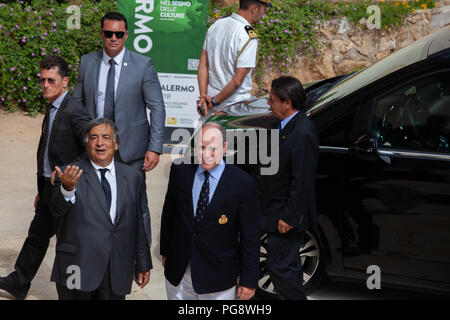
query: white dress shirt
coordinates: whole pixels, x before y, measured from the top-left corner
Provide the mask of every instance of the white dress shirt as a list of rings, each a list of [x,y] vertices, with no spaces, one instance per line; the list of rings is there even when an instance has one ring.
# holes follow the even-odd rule
[[[106,89],[107,81],[108,74],[111,66],[109,62],[111,58],[103,49],[103,57],[100,66],[99,83],[98,87],[97,110],[97,117],[103,117],[104,113],[104,105]],[[115,98],[117,95],[117,91],[123,59],[125,51],[124,47],[121,52],[113,58],[115,62],[115,77],[114,90]]]
[[[205,176],[202,172],[207,171],[199,164],[194,177],[192,192],[194,215],[196,214],[198,198],[199,198],[203,184],[205,180]],[[220,179],[225,168],[225,163],[223,159],[217,166],[209,171],[209,199],[208,203],[211,201]]]
[[[109,214],[114,225],[116,215],[117,199],[117,191],[116,176],[115,172],[114,159],[108,166],[102,167],[98,165],[91,161],[91,163],[95,169],[99,180],[101,185],[101,174],[99,169],[109,169],[105,174],[105,176],[110,185],[111,189],[111,205]],[[65,190],[61,184],[61,192],[65,200],[73,203],[74,204],[76,200],[76,194],[75,196],[76,187],[74,190],[70,191]]]

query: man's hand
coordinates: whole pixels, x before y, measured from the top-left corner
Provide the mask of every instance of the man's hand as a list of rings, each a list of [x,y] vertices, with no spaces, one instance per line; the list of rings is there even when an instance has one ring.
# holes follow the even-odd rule
[[[166,257],[162,256],[162,265],[165,269],[166,260]]]
[[[283,220],[279,219],[278,224],[278,231],[282,234],[286,233],[292,229],[294,227],[284,222]]]
[[[146,172],[151,170],[155,168],[159,162],[160,158],[160,154],[150,150],[148,150],[145,155],[144,162],[142,170],[146,171]]]
[[[34,204],[34,208],[36,211],[37,207],[37,203],[38,203],[40,199],[39,195],[38,193],[35,197]]]
[[[50,180],[52,185],[54,185],[56,173],[56,170],[53,170],[51,175],[51,179]]]
[[[254,296],[255,292],[255,288],[250,288],[242,286],[238,286],[238,291],[237,293],[239,300],[248,300]]]
[[[55,167],[58,177],[60,180],[64,189],[68,191],[70,191],[74,190],[83,171],[82,169],[81,169],[77,166],[72,166],[68,165],[65,169],[63,173],[59,167],[55,165]]]
[[[198,111],[199,115],[204,116],[208,115],[208,110],[212,108],[213,107],[212,104],[211,99],[213,98],[210,96],[200,96],[197,105],[197,113]],[[200,106],[204,106],[203,107],[204,114],[201,113]]]
[[[141,289],[145,287],[148,284],[150,276],[150,269],[149,271],[139,272],[138,275],[138,285],[139,285]]]

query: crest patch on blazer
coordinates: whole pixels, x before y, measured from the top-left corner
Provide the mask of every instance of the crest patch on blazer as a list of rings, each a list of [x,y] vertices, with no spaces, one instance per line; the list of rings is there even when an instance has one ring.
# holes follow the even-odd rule
[[[222,215],[221,216],[218,221],[220,225],[221,224],[226,224],[228,221],[228,219],[226,215],[224,214]]]

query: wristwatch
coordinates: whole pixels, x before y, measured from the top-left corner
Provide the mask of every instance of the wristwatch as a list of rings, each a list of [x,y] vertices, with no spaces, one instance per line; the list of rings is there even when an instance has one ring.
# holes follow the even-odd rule
[[[219,104],[215,102],[214,97],[212,97],[211,100],[211,102],[214,107],[218,105]]]

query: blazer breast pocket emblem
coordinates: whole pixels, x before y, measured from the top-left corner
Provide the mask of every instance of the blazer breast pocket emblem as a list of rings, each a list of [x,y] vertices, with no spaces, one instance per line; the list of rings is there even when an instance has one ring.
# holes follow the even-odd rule
[[[220,225],[221,224],[226,224],[228,221],[228,219],[226,215],[221,215],[221,216],[218,221]]]

